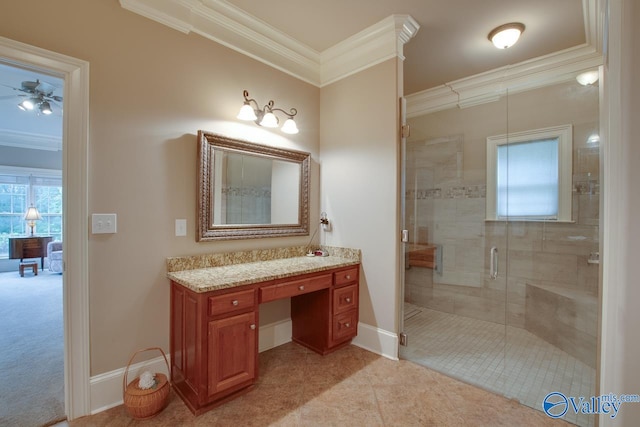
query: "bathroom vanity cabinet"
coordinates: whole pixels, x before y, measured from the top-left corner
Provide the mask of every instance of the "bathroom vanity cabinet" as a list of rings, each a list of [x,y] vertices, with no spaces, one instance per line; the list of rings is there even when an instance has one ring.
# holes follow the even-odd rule
[[[171,308],[170,347],[172,370],[172,382],[176,391],[195,415],[199,414],[252,389],[258,377],[258,334],[259,328],[258,309],[260,303],[291,297],[292,340],[322,355],[329,353],[349,343],[357,335],[358,312],[359,264],[352,265],[329,268],[316,268],[310,273],[296,273],[247,284],[230,283],[219,289],[201,291],[197,286],[198,274],[232,274],[233,266],[225,267],[224,272],[215,268],[190,273],[190,287],[171,279]],[[302,259],[300,263],[307,264],[314,262]],[[258,275],[250,281],[260,280]],[[265,271],[273,270],[265,265]]]

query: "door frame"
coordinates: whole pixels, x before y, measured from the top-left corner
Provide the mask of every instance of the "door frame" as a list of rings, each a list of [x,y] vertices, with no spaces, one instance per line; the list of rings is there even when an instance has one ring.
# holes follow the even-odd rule
[[[65,412],[69,420],[90,414],[90,357],[89,334],[88,233],[87,221],[88,215],[88,181],[89,81],[89,66],[88,62],[2,37],[0,37],[0,59],[8,64],[56,75],[64,80],[63,149],[63,233],[64,249],[63,260],[65,267],[63,279],[64,354]]]

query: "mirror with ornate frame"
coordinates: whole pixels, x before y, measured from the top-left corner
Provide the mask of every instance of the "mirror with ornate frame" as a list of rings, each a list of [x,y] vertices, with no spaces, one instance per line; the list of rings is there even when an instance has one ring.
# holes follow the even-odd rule
[[[257,144],[198,130],[198,152],[197,241],[309,235],[309,213],[310,153]]]

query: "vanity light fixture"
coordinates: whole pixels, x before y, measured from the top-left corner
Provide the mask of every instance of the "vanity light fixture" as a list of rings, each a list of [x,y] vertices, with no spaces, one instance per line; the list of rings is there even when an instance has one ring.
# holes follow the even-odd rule
[[[497,49],[506,49],[514,45],[518,40],[520,36],[525,30],[525,25],[517,22],[505,24],[494,29],[488,34],[488,38],[494,45]]]
[[[297,134],[299,131],[293,118],[297,113],[296,108],[291,108],[289,112],[279,108],[274,108],[274,101],[270,100],[261,110],[259,105],[255,99],[249,98],[249,94],[247,90],[243,90],[244,103],[237,117],[239,120],[254,121],[259,125],[266,127],[274,128],[279,126],[279,120],[274,113],[276,111],[284,113],[287,117],[281,129],[283,133],[292,134]],[[251,105],[252,101],[256,108]]]
[[[593,70],[591,71],[583,72],[576,77],[576,79],[581,85],[586,86],[591,85],[598,81],[599,77],[599,74],[597,70]]]

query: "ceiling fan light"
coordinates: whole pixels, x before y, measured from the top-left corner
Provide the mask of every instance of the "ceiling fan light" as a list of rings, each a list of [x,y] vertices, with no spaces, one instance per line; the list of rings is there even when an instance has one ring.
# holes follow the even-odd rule
[[[291,134],[295,134],[299,133],[299,131],[295,122],[292,118],[288,118],[283,125],[281,129],[283,133]]]
[[[17,105],[18,108],[23,111],[27,111],[27,109],[21,104],[23,103],[21,103]]]
[[[506,49],[514,45],[518,40],[520,36],[524,31],[525,27],[523,23],[511,23],[502,25],[494,29],[489,33],[488,38],[494,45],[497,49]]]
[[[260,122],[260,125],[266,127],[273,128],[278,127],[278,120],[276,116],[271,112],[266,112]]]
[[[45,101],[41,103],[39,108],[41,113],[47,115],[53,114],[52,113],[52,111],[50,105],[48,101]]]
[[[31,110],[35,107],[36,103],[35,104],[34,99],[24,99],[20,105],[22,106],[24,110]]]

